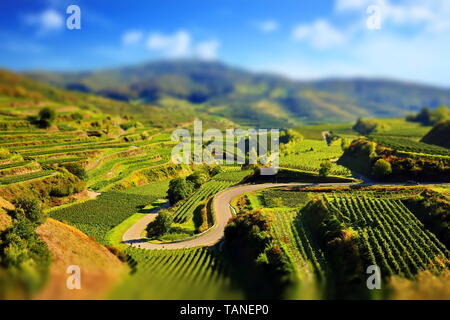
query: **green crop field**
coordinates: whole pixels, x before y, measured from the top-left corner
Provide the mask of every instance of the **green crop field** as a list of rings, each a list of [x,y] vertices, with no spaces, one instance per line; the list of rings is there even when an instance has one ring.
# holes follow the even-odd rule
[[[83,84],[90,88],[95,81],[99,88],[82,93],[60,89],[69,83],[55,87],[0,69],[0,299],[4,298],[4,285],[17,282],[11,293],[26,294],[26,298],[149,299],[242,299],[255,297],[289,299],[391,299],[406,287],[416,289],[417,296],[450,298],[448,276],[450,272],[449,190],[450,150],[442,146],[420,142],[439,120],[446,120],[446,110],[430,111],[429,117],[405,118],[375,118],[400,116],[420,105],[418,94],[405,90],[400,98],[386,105],[356,97],[366,88],[364,83],[353,84],[347,89],[351,94],[325,92],[328,84],[298,88],[294,82],[281,86],[282,78],[267,84],[264,76],[235,82],[241,72],[230,71],[224,84],[219,80],[213,95],[208,81],[227,69],[207,68],[211,74],[203,76],[204,68],[194,68],[181,77],[171,75],[161,81],[157,72],[148,72],[151,79],[136,83],[132,97],[128,95],[129,88],[111,75],[110,89],[101,88],[108,79],[90,80]],[[203,131],[216,128],[223,133],[230,128],[280,128],[279,169],[275,176],[260,176],[262,164],[176,164],[171,161],[173,148],[179,143],[170,139],[175,129],[186,129],[192,134],[194,119],[203,120]],[[82,264],[83,290],[61,294],[60,281],[67,265]],[[41,287],[32,292],[21,283],[37,279],[38,256],[43,258],[48,249],[51,258]],[[382,289],[370,292],[366,286],[367,266],[380,266]],[[115,93],[114,87],[120,84],[120,100],[114,100],[86,92]],[[139,96],[149,83],[152,87],[147,96],[157,93],[151,102]],[[392,93],[388,89],[374,93],[376,99],[386,99]],[[48,244],[37,249],[31,246],[38,237]],[[196,140],[206,148],[215,138]],[[239,151],[239,156],[248,160],[251,151]],[[243,134],[237,134],[237,140],[248,142]],[[175,92],[158,92],[170,86]],[[45,219],[51,217],[37,228],[39,218]],[[182,62],[170,72],[178,73]],[[355,125],[354,120],[361,116],[365,118]],[[406,285],[395,288],[396,280]],[[60,79],[61,75],[53,74],[49,78]],[[200,81],[191,83],[194,74]],[[230,218],[226,227],[221,222]]]
[[[174,216],[175,222],[179,223],[183,223],[192,218],[195,210],[200,203],[205,200],[210,196],[215,194],[221,190],[225,189],[233,184],[233,182],[225,181],[210,181],[201,186],[199,190],[185,202],[183,204],[176,212]]]
[[[17,161],[19,162],[14,162],[3,164],[0,165],[0,170],[3,170],[12,168],[21,167],[30,163],[32,162],[28,161]]]
[[[264,205],[269,208],[280,207],[294,208],[300,206],[304,204],[308,201],[308,193],[304,192],[300,192],[293,190],[268,189],[261,191],[262,196],[264,200]]]
[[[241,181],[247,176],[253,173],[253,171],[251,170],[230,170],[217,174],[219,175],[214,176],[213,180],[218,181],[230,182],[237,183]]]
[[[359,134],[352,130],[352,124],[321,124],[319,125],[312,125],[304,126],[296,128],[297,131],[304,136],[305,139],[312,140],[322,140],[323,142],[323,137],[322,132],[327,131],[331,131],[336,134],[342,137],[349,138],[355,137]]]
[[[328,266],[323,252],[314,240],[314,238],[306,229],[303,225],[301,218],[296,210],[281,210],[271,210],[275,219],[275,223],[273,228],[276,238],[284,249],[290,262],[294,267],[296,277],[302,289],[298,289],[294,294],[295,299],[321,299],[324,295],[324,289],[326,285],[326,274],[328,271]]]
[[[148,152],[143,156],[135,155],[137,156],[128,156],[124,155],[118,158],[114,158],[111,160],[103,162],[101,165],[89,172],[88,183],[93,190],[99,190],[106,187],[127,177],[134,172],[141,169],[152,167],[166,163],[169,161],[170,150],[156,147],[155,150]]]
[[[130,248],[125,251],[129,254],[132,267],[136,269],[129,279],[113,293],[111,299],[235,299],[241,298],[240,294],[236,292],[227,273],[227,269],[214,252],[204,248],[185,249],[164,251],[165,250],[143,250],[135,248]],[[147,285],[142,286],[143,282]]]
[[[351,176],[350,170],[333,162],[333,161],[337,161],[343,152],[339,144],[334,143],[328,146],[324,140],[320,141],[312,140],[304,140],[293,145],[289,147],[288,152],[281,154],[280,163],[282,167],[292,168],[306,171],[319,172],[321,162],[326,161],[332,161],[331,173],[332,175]]]
[[[375,142],[379,144],[396,150],[415,153],[434,155],[450,156],[450,151],[449,149],[438,146],[416,141],[402,137],[382,136],[376,135],[372,135],[368,137]]]
[[[101,243],[105,243],[105,237],[108,231],[109,231],[133,214],[138,212],[151,203],[166,196],[168,183],[164,181],[162,182],[155,182],[145,186],[131,189],[126,192],[107,192],[103,193],[96,199],[87,201],[51,211],[51,217],[70,224],[78,228]]]
[[[200,225],[205,223],[210,226],[215,222],[211,221],[203,221],[204,218],[199,216],[201,210],[205,204],[206,200],[219,192],[236,184],[237,184],[253,172],[252,170],[246,170],[238,171],[234,169],[230,169],[216,175],[209,181],[205,183],[193,194],[174,210],[173,215],[175,225],[179,231],[176,235],[169,236],[169,240],[175,240],[186,238],[193,235],[197,232]]]
[[[403,203],[409,199],[417,198],[424,188],[393,188],[388,189],[370,188],[363,190],[353,190],[321,187],[323,188],[308,188],[302,191],[295,188],[274,188],[258,191],[257,195],[262,199],[257,209],[271,214],[274,220],[273,229],[276,238],[292,266],[297,285],[293,289],[292,295],[299,299],[317,299],[334,296],[333,287],[340,277],[340,268],[333,259],[324,243],[318,240],[318,234],[311,223],[311,217],[320,214],[316,211],[307,211],[311,200],[323,199],[325,207],[328,212],[327,217],[335,217],[336,221],[352,238],[359,253],[358,258],[365,269],[369,265],[379,266],[384,280],[395,275],[413,280],[422,270],[438,275],[450,267],[450,251]],[[333,231],[325,229],[325,234],[331,236]],[[246,198],[251,199],[256,194],[247,194]],[[322,223],[321,228],[327,226]]]
[[[394,200],[359,196],[355,197],[333,196],[325,198],[330,208],[339,212],[344,220],[360,234],[361,248],[367,253],[367,257],[371,264],[380,266],[383,273],[388,275],[399,274],[411,279],[421,270],[427,269],[438,272],[449,267],[441,260],[450,258],[450,253],[434,234],[425,229],[423,224],[404,206],[400,200]]]
[[[47,177],[51,176],[55,174],[55,172],[50,170],[46,170],[42,171],[39,171],[25,174],[9,176],[4,177],[0,178],[0,185],[6,185],[19,183]]]

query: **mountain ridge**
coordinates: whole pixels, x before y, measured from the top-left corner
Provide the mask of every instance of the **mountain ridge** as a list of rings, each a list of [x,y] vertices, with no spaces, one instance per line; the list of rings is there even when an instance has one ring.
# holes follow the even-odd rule
[[[434,86],[380,78],[374,79],[361,77],[351,78],[333,78],[310,81],[289,79],[283,76],[246,71],[240,68],[230,67],[223,63],[192,60],[167,60],[143,63],[137,65],[93,71],[52,73],[46,72],[30,72],[24,73],[32,78],[68,89],[92,93],[110,98],[137,103],[147,103],[165,107],[168,99],[172,103],[182,103],[187,108],[227,118],[242,124],[281,126],[293,126],[306,123],[333,122],[348,122],[360,117],[399,117],[411,112],[415,112],[424,106],[435,107],[442,104],[450,105],[450,89],[440,88]]]

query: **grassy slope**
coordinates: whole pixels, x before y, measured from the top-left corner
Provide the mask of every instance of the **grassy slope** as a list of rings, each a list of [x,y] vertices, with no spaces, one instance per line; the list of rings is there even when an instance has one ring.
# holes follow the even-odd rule
[[[446,121],[446,122],[439,123],[435,126],[433,127],[431,131],[426,134],[421,141],[427,143],[438,145],[446,148],[450,148],[450,142],[448,138],[450,135],[450,121]]]
[[[4,209],[13,209],[14,207],[11,203],[1,197],[0,198],[0,231],[4,230],[6,228],[10,225],[11,221],[11,219]]]
[[[53,256],[53,261],[50,272],[50,280],[44,289],[38,294],[37,299],[98,299],[104,297],[113,286],[119,283],[120,279],[127,269],[125,265],[105,248],[80,231],[74,228],[52,219],[48,219],[48,221],[42,225],[37,230],[41,237],[47,244]],[[68,275],[66,271],[69,265],[78,265],[81,270],[81,290],[70,290],[66,289],[66,282]]]
[[[182,110],[173,107],[163,108],[147,104],[133,104],[90,94],[60,89],[4,69],[0,69],[0,108],[9,115],[13,116],[17,115],[16,109],[20,108],[19,114],[28,113],[34,114],[33,109],[40,108],[44,106],[55,106],[60,113],[64,112],[68,113],[80,111],[84,113],[91,112],[96,115],[100,115],[103,113],[118,115],[133,114],[142,116],[150,122],[158,126],[173,126],[189,119],[194,119],[194,113],[190,109]]]
[[[80,231],[74,228],[52,219],[49,219],[36,230],[40,236],[47,244],[53,259],[50,271],[50,277],[48,282],[41,292],[37,295],[36,299],[96,299],[101,298],[115,285],[119,282],[120,278],[127,269],[125,265],[105,248]],[[66,289],[66,282],[68,275],[66,271],[69,265],[78,265],[81,269],[82,275],[81,282],[82,290],[70,290]],[[11,224],[11,220],[4,210],[0,209],[0,231]],[[0,207],[11,209],[15,207],[12,204],[0,197]]]
[[[146,100],[166,108],[170,106],[164,102],[169,98],[179,100],[176,104],[181,112],[194,108],[237,121],[241,124],[251,123],[262,126],[294,125],[300,122],[351,121],[358,117],[385,117],[402,116],[406,113],[417,110],[425,105],[434,106],[450,103],[450,91],[429,86],[378,79],[334,79],[306,82],[293,81],[277,76],[265,74],[254,74],[215,62],[188,61],[162,61],[121,68],[84,73],[53,73],[37,72],[28,74],[35,78],[64,87],[70,87],[77,83],[80,89],[125,100],[130,99],[137,101]]]

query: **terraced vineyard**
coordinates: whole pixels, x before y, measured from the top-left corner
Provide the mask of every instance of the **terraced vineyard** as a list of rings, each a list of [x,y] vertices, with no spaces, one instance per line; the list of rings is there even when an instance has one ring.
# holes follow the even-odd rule
[[[177,250],[143,250],[135,248],[130,248],[126,251],[130,258],[130,262],[135,271],[127,281],[112,295],[112,299],[237,299],[241,296],[234,291],[227,270],[215,253],[206,248],[183,249]]]
[[[236,169],[232,169],[218,174],[210,181],[201,186],[193,195],[178,208],[174,214],[174,218],[175,222],[180,223],[184,223],[187,221],[192,219],[195,209],[199,206],[201,202],[207,199],[218,192],[234,185],[238,183],[247,176],[253,172],[252,170],[248,170],[238,171]]]
[[[368,137],[375,142],[381,145],[397,150],[407,152],[423,154],[431,155],[435,155],[450,156],[450,150],[436,145],[427,144],[422,142],[415,141],[407,138],[402,137],[384,136],[376,135],[372,135]]]
[[[284,153],[281,153],[280,161],[280,165],[284,167],[319,173],[320,165],[323,161],[329,161],[331,160],[336,161],[342,154],[342,150],[339,144],[331,144],[329,147],[324,141],[310,140],[304,140],[290,147],[288,151]],[[350,170],[333,162],[330,173],[333,175],[347,176],[351,176]]]
[[[327,205],[340,214],[346,223],[350,224],[361,236],[361,246],[367,252],[368,262],[381,267],[383,274],[390,275],[399,274],[408,278],[412,278],[421,270],[429,270],[437,272],[447,269],[450,265],[446,259],[450,259],[450,253],[444,245],[438,240],[434,234],[427,230],[421,222],[402,204],[401,200],[397,200],[359,196],[326,196]]]
[[[112,187],[117,182],[128,177],[133,173],[146,168],[158,166],[169,162],[170,158],[170,148],[156,144],[152,150],[147,151],[131,150],[127,152],[123,152],[122,156],[112,153],[110,159],[105,160],[95,168],[89,172],[88,181],[89,186],[94,190],[98,190],[102,191]]]
[[[47,177],[53,176],[57,172],[50,170],[44,170],[42,171],[34,172],[20,175],[16,175],[8,176],[0,178],[0,185],[6,185],[24,182]]]
[[[185,202],[183,204],[175,213],[174,217],[174,221],[178,223],[183,223],[192,218],[194,211],[201,202],[207,199],[221,190],[225,189],[233,185],[235,183],[228,181],[210,181],[199,187],[201,188]]]
[[[300,192],[293,190],[266,189],[261,192],[261,193],[265,206],[270,208],[279,207],[283,207],[292,208],[299,207],[305,205],[308,201],[308,192]]]
[[[254,170],[242,170],[241,165],[223,165],[221,173],[211,177],[220,168],[209,166],[176,165],[170,162],[172,147],[176,144],[169,138],[175,127],[189,128],[195,111],[183,111],[191,108],[174,108],[180,101],[165,96],[158,106],[143,105],[137,100],[133,104],[52,88],[0,71],[0,217],[3,224],[15,222],[5,215],[18,198],[33,198],[55,219],[78,229],[89,237],[69,227],[67,232],[77,233],[125,268],[111,253],[128,260],[131,271],[113,293],[111,298],[164,299],[235,299],[253,296],[248,293],[275,284],[268,289],[284,297],[283,289],[297,299],[341,298],[336,287],[351,288],[366,275],[363,267],[374,264],[381,267],[384,285],[388,284],[391,276],[400,276],[414,282],[423,269],[437,277],[450,269],[448,243],[448,186],[356,186],[318,185],[304,190],[302,186],[263,190],[259,182],[290,182],[351,181],[352,172],[337,161],[349,147],[348,140],[358,138],[350,124],[304,126],[295,130],[304,134],[305,140],[288,130],[283,133],[279,175],[266,180],[256,174],[248,184],[221,194],[212,201],[213,196],[245,180]],[[408,124],[402,119],[386,119],[386,125],[369,139],[394,150],[378,156],[388,160],[400,159],[402,168],[412,168],[404,178],[415,177],[419,161],[424,167],[448,169],[449,149],[418,142],[430,128],[419,124]],[[201,186],[192,193],[191,185],[182,179],[174,199],[181,199],[165,212],[172,213],[175,221],[159,233],[157,221],[152,210],[164,204],[171,179],[189,177],[188,181]],[[241,266],[249,263],[250,274],[262,275],[258,281],[244,285],[238,281],[239,265],[226,263],[232,260],[229,249],[236,253]],[[233,227],[223,230],[230,216],[229,202],[245,210],[243,224],[235,223],[235,239],[244,239],[233,248]],[[80,246],[50,243],[57,267],[60,258],[77,254]],[[341,147],[339,140],[327,145],[322,136],[322,131],[330,131],[346,139]],[[207,121],[229,127],[238,127],[224,118],[203,115]],[[313,229],[308,210],[311,204],[315,217],[324,217],[317,228]],[[425,198],[428,188],[441,191],[446,196]],[[331,172],[318,176],[322,162],[331,163]],[[219,240],[216,246],[201,249],[195,246],[208,245]],[[156,227],[146,234],[144,222]],[[0,263],[0,283],[4,283],[2,277],[5,265]],[[195,112],[216,107],[199,105]],[[333,250],[348,256],[333,258]],[[243,190],[249,190],[247,194],[231,199]],[[370,152],[368,162],[378,161]],[[221,211],[220,219],[216,221],[215,211]],[[349,264],[352,277],[346,278]],[[110,251],[100,245],[113,245]],[[252,258],[241,264],[242,257]],[[429,157],[436,161],[421,161]],[[324,206],[314,208],[316,202]],[[106,266],[101,265],[100,275]]]
[[[53,210],[50,213],[51,217],[74,226],[94,238],[101,243],[106,243],[105,235],[116,226],[135,213],[139,212],[142,208],[158,199],[165,197],[168,185],[167,181],[162,182],[155,182],[145,186],[128,190],[128,192],[107,192],[103,193],[96,199]]]
[[[357,133],[352,130],[352,124],[320,124],[316,125],[302,126],[295,129],[300,132],[305,139],[310,140],[314,140],[323,141],[323,137],[322,132],[327,131],[331,131],[336,134],[342,137],[353,139],[357,137]]]
[[[327,262],[321,249],[314,241],[312,236],[305,228],[297,210],[281,210],[270,210],[273,214],[275,221],[273,229],[275,235],[285,252],[288,258],[294,267],[297,280],[300,284],[300,289],[295,294],[295,299],[319,299],[323,297],[326,280],[326,274],[328,270]]]
[[[253,173],[253,170],[241,170],[240,168],[232,167],[231,168],[233,169],[229,170],[225,170],[224,172],[220,173],[213,177],[213,180],[218,181],[226,181],[230,182],[237,183],[241,181],[249,175]],[[226,166],[223,168],[227,168]]]
[[[0,162],[0,184],[5,185],[52,176],[52,171],[43,169],[57,169],[66,164],[76,163],[89,169],[87,184],[94,190],[106,189],[110,187],[140,170],[168,163],[170,156],[170,146],[165,145],[168,137],[166,133],[156,133],[145,140],[140,139],[139,141],[128,141],[119,136],[114,138],[108,137],[88,137],[85,131],[78,131],[60,132],[54,135],[48,134],[45,130],[37,131],[31,131],[18,130],[0,134],[0,148],[6,148],[14,157],[5,162]],[[142,127],[141,131],[148,129]]]

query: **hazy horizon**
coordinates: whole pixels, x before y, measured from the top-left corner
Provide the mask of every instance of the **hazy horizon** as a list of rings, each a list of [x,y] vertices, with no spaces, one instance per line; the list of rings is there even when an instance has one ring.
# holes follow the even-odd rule
[[[228,63],[226,61],[216,60],[186,59],[149,59],[151,60],[139,61],[134,63],[120,64],[108,66],[89,69],[71,70],[55,70],[38,68],[32,69],[11,69],[5,66],[0,65],[1,68],[24,74],[36,72],[46,72],[58,74],[72,73],[101,72],[123,68],[134,67],[167,62],[195,62],[216,63],[225,65],[227,67],[239,70],[245,72],[258,75],[266,75],[283,78],[289,81],[300,82],[340,81],[366,80],[367,81],[383,81],[400,83],[412,85],[425,86],[446,90],[450,90],[450,85],[442,85],[430,83],[423,81],[417,81],[385,76],[370,76],[360,75],[346,76],[332,75],[314,78],[306,78],[290,76],[276,71],[252,70],[252,69]]]
[[[65,1],[39,0],[32,3],[25,0],[19,0],[12,3],[0,3],[0,65],[15,71],[36,70],[63,71],[97,70],[173,58],[196,58],[212,61],[217,61],[250,71],[278,74],[293,79],[307,81],[328,78],[381,78],[450,88],[450,60],[447,53],[450,49],[450,2],[443,0],[390,1],[386,0],[322,0],[310,3],[288,0],[280,2],[251,0],[243,4],[238,1],[220,3],[198,0],[187,3],[130,1],[126,3],[108,3],[104,1]],[[78,5],[81,11],[81,30],[70,30],[66,27],[67,7],[72,4]],[[379,26],[372,29],[369,24],[374,15],[372,5],[379,9]]]

